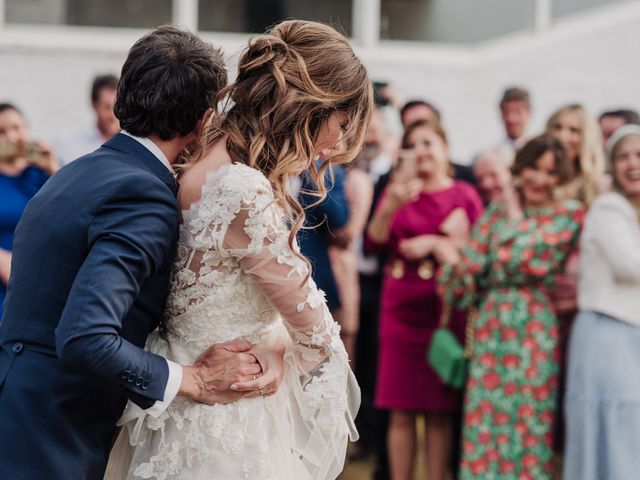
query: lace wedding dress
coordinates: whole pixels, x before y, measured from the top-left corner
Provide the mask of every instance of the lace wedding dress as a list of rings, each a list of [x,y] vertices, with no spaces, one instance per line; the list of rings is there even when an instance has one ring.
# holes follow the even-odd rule
[[[167,304],[166,334],[152,333],[146,348],[180,364],[192,364],[203,351],[212,344],[240,338],[265,345],[283,339],[287,342],[284,379],[277,394],[210,406],[177,397],[157,419],[152,417],[130,402],[120,422],[124,427],[112,452],[105,479],[258,480],[334,479],[342,471],[348,437],[355,440],[357,434],[352,423],[359,405],[359,389],[350,368],[337,326],[326,307],[323,295],[311,279],[304,281],[308,271],[306,263],[295,255],[288,245],[289,230],[283,210],[276,204],[270,183],[259,171],[241,164],[232,164],[208,175],[200,200],[184,212],[175,267]]]

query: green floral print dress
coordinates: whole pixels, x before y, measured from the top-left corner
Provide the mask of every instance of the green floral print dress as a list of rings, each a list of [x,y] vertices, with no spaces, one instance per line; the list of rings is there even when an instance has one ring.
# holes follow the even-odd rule
[[[473,357],[470,362],[466,390],[460,479],[540,480],[552,477],[552,445],[559,372],[558,325],[549,297],[555,278],[576,246],[585,212],[578,202],[565,201],[557,205],[543,209],[526,211],[521,220],[508,219],[505,204],[491,205],[473,229],[471,240],[458,265],[444,267],[439,280],[440,291],[447,302],[464,309],[477,306],[478,312],[474,327]]]

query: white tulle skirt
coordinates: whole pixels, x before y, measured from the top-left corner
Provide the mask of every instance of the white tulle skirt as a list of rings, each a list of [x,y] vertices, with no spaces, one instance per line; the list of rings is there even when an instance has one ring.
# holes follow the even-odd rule
[[[157,418],[151,417],[130,401],[119,424],[124,425],[111,454],[105,480],[142,479],[179,480],[334,480],[343,469],[348,439],[357,440],[357,435],[353,423],[360,401],[360,391],[346,359],[338,361],[334,358],[322,365],[316,374],[322,381],[301,381],[297,357],[291,347],[285,355],[285,376],[277,393],[271,396],[246,399],[223,405],[204,405],[179,397]],[[147,349],[181,364],[192,364],[199,353],[172,339],[168,342],[155,333],[147,341]],[[279,325],[269,334],[270,340],[287,335],[284,326]]]

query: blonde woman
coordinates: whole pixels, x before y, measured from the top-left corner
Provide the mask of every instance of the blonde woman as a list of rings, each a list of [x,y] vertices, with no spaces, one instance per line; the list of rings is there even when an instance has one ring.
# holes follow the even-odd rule
[[[587,216],[581,243],[581,262],[579,292],[580,311],[571,334],[565,407],[567,427],[565,454],[564,478],[585,480],[637,478],[640,464],[637,448],[637,436],[640,429],[640,351],[638,347],[640,334],[640,126],[631,125],[619,128],[608,141],[614,190],[597,198]]]
[[[546,129],[548,133],[562,144],[568,155],[569,181],[558,189],[555,196],[560,200],[578,200],[586,209],[600,192],[607,189],[609,181],[604,172],[604,162],[600,131],[596,122],[584,107],[578,104],[572,104],[560,108],[549,118]],[[570,256],[562,273],[558,276],[553,295],[554,307],[559,320],[561,367],[558,413],[562,417],[562,404],[564,395],[566,354],[569,336],[577,311],[577,293],[579,253],[576,249]],[[559,421],[559,427],[555,433],[555,450],[561,452],[564,442],[563,421]]]
[[[178,200],[183,212],[177,256],[167,304],[165,334],[152,337],[146,348],[180,362],[193,360],[212,343],[241,338],[258,345],[281,345],[285,352],[285,375],[277,392],[263,390],[229,404],[202,405],[183,398],[174,401],[158,419],[147,416],[131,403],[122,420],[128,426],[115,448],[124,457],[129,439],[134,446],[130,466],[116,478],[233,480],[242,478],[287,480],[334,479],[342,470],[348,438],[355,438],[353,422],[359,403],[359,394],[337,326],[309,274],[309,264],[299,252],[294,238],[304,219],[301,208],[286,190],[287,178],[310,168],[321,194],[327,192],[322,181],[328,162],[342,163],[351,160],[361,147],[372,108],[372,92],[367,73],[344,37],[330,27],[313,22],[287,21],[276,25],[268,34],[252,39],[239,61],[236,82],[223,90],[218,98],[231,106],[218,124],[211,127],[204,139],[203,154],[182,170]],[[317,172],[313,163],[322,151],[325,161]]]
[[[546,132],[561,142],[567,153],[571,172],[570,181],[558,190],[559,196],[566,199],[578,200],[587,208],[605,185],[603,151],[600,133],[596,122],[584,107],[578,104],[573,104],[562,107],[551,115],[547,123]]]
[[[567,199],[580,201],[587,209],[600,192],[608,189],[610,181],[605,173],[602,142],[598,125],[583,106],[578,104],[571,104],[561,108],[552,114],[547,123],[546,132],[562,144],[568,156],[570,172],[569,183],[558,188],[557,199]],[[560,276],[556,292],[556,306],[558,313],[570,321],[561,323],[564,329],[568,330],[577,310],[577,273],[578,263],[577,256],[575,253],[567,263],[565,274]],[[563,332],[562,337],[566,339],[569,333]]]

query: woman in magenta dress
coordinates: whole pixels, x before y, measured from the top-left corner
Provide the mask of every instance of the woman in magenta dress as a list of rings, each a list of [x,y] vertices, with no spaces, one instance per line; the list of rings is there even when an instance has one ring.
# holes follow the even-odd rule
[[[376,401],[378,407],[390,410],[388,445],[393,480],[412,480],[416,446],[416,415],[425,413],[427,471],[430,480],[443,480],[447,477],[453,439],[453,414],[461,409],[461,393],[445,386],[426,362],[426,351],[439,321],[441,304],[436,291],[435,276],[439,265],[450,250],[443,245],[453,242],[459,245],[465,242],[470,227],[482,213],[482,202],[471,185],[451,179],[445,133],[440,126],[426,122],[417,122],[406,129],[402,144],[406,152],[376,209],[368,230],[369,240],[374,244],[387,249],[389,257],[386,267],[381,307],[380,344]],[[463,340],[465,318],[455,314],[451,324],[452,330]]]

